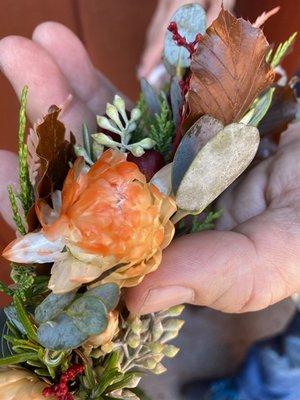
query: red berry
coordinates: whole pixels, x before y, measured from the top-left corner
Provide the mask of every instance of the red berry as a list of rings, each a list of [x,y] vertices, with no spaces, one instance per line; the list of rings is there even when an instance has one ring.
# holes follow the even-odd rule
[[[169,31],[173,32],[177,32],[178,28],[177,27],[177,23],[173,21],[169,24],[168,29]]]
[[[140,157],[136,157],[134,156],[130,153],[127,158],[127,160],[132,162],[136,164],[139,168],[141,172],[145,175],[147,181],[150,181],[154,174],[162,168],[165,164],[165,162],[163,156],[158,151],[152,150],[148,150]]]

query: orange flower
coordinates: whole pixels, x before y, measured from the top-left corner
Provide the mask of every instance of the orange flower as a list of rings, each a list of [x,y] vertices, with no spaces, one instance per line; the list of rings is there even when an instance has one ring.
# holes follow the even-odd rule
[[[19,262],[39,262],[44,256],[48,262],[52,255],[55,262],[49,286],[56,293],[72,290],[84,283],[93,281],[107,271],[104,281],[112,281],[124,286],[132,286],[140,282],[146,274],[156,269],[160,263],[162,249],[170,243],[174,234],[174,226],[169,220],[176,210],[176,204],[171,198],[160,193],[156,187],[147,183],[145,178],[136,165],[126,160],[126,155],[115,150],[107,150],[87,173],[84,160],[79,157],[70,171],[64,184],[60,211],[51,209],[45,202],[39,200],[36,209],[43,228],[41,232],[43,239],[38,239],[37,233],[29,234],[33,237],[18,240],[6,249],[4,257]],[[31,257],[30,243],[35,249],[36,258]],[[65,245],[69,251],[60,253]],[[38,240],[42,242],[41,246],[37,245]],[[114,266],[114,272],[109,271]]]
[[[0,368],[0,400],[45,400],[44,396],[42,394],[43,389],[48,386],[43,381],[39,380],[37,376],[29,372],[24,369],[18,368],[7,367],[3,368]],[[50,398],[54,400],[54,396]]]

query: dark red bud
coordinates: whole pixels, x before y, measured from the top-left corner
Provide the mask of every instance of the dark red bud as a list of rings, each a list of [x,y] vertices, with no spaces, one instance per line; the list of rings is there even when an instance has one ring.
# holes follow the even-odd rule
[[[130,153],[131,154],[128,154],[127,160],[136,164],[139,168],[141,172],[145,175],[147,182],[149,182],[156,172],[158,172],[165,164],[164,158],[163,158],[162,154],[155,150],[148,150],[140,157],[136,157]]]

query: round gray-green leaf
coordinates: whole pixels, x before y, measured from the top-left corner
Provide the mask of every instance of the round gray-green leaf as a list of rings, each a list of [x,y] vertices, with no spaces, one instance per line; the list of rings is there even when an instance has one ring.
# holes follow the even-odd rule
[[[51,293],[44,299],[42,303],[37,306],[35,310],[35,321],[40,324],[44,322],[52,320],[66,308],[73,300],[75,296],[75,292],[70,292],[63,294],[57,294]]]
[[[96,287],[86,292],[84,296],[94,295],[95,296],[99,297],[101,300],[105,305],[108,311],[112,311],[117,305],[119,301],[120,295],[120,289],[118,285],[114,283],[107,283]]]
[[[91,295],[85,295],[77,299],[70,305],[66,311],[67,315],[71,318],[74,324],[80,332],[88,336],[99,334],[105,330],[108,324],[107,310],[103,302],[98,297]]]
[[[188,169],[201,149],[207,144],[207,142],[223,129],[223,124],[219,121],[212,117],[205,115],[197,120],[191,128],[186,133],[183,137],[174,157],[172,172],[172,191],[176,194],[180,184]]]
[[[177,24],[179,33],[189,42],[193,42],[198,34],[204,34],[206,30],[206,14],[203,8],[198,4],[189,4],[183,6],[178,9],[171,19],[171,22],[176,22]],[[178,46],[173,39],[173,34],[169,30],[166,34],[164,44],[164,57],[167,69],[173,75],[177,67],[184,68],[188,68],[190,65],[190,54],[187,49],[181,46]]]
[[[41,345],[48,349],[53,350],[67,350],[76,348],[82,344],[87,338],[87,336],[77,328],[73,321],[69,316],[62,312],[54,321],[49,321],[40,325],[37,332],[38,340]]]
[[[254,127],[242,124],[235,123],[225,127],[204,145],[193,160],[182,179],[178,187],[175,200],[180,209],[193,213],[202,211],[226,189],[249,165],[255,156],[259,143],[259,131]]]

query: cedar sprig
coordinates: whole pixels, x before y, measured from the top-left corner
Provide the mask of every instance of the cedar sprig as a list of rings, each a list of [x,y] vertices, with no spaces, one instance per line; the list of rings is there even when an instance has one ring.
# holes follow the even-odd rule
[[[30,182],[28,169],[27,158],[28,152],[25,135],[26,129],[26,107],[27,101],[28,87],[24,86],[22,90],[20,103],[19,120],[18,142],[19,146],[18,157],[19,155],[19,179],[20,191],[19,195],[25,215],[27,214],[31,207],[33,203],[33,194],[32,187]]]
[[[7,187],[10,203],[13,216],[13,219],[16,225],[18,231],[21,235],[25,235],[26,234],[26,230],[21,213],[20,212],[17,202],[17,198],[11,186],[8,186],[8,189]]]
[[[149,133],[149,137],[156,142],[155,149],[162,154],[163,154],[167,161],[169,159],[171,152],[171,147],[174,130],[175,129],[170,108],[167,101],[164,97],[161,101],[161,106],[160,113],[155,115],[150,126]]]
[[[191,233],[202,232],[200,231],[210,230],[214,229],[216,221],[221,217],[223,210],[221,209],[216,211],[212,211],[208,213],[203,221],[199,221],[197,217],[199,216],[194,216],[193,221],[192,219]]]

